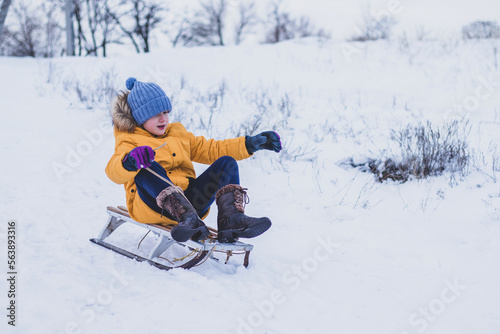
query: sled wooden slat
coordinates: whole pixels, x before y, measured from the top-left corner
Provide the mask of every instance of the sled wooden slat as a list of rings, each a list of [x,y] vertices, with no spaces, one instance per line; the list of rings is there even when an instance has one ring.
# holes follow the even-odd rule
[[[249,255],[254,246],[249,244],[243,243],[238,241],[234,243],[217,243],[217,230],[210,228],[211,234],[205,239],[201,241],[195,241],[189,240],[185,242],[178,242],[172,239],[170,232],[172,227],[155,224],[146,224],[140,223],[132,219],[125,207],[121,206],[115,207],[107,206],[108,220],[106,224],[97,238],[89,239],[94,243],[125,256],[136,260],[140,262],[146,262],[158,268],[166,270],[174,268],[181,268],[188,269],[193,267],[209,258],[213,258],[213,251],[226,252],[228,259],[232,255],[234,251],[241,252],[245,254],[243,263],[246,268],[249,264]],[[104,241],[122,225],[126,223],[132,224],[149,230],[158,236],[158,241],[147,257],[144,257],[116,246]],[[174,264],[168,265],[158,262],[159,257],[170,247],[175,244],[179,244],[188,247],[194,255],[187,262],[178,265]]]
[[[126,207],[122,206],[112,207],[113,206],[108,206],[107,209],[112,211],[115,210],[115,212],[120,213],[130,218],[131,218]],[[216,239],[217,239],[218,232],[216,229],[209,227],[207,227],[211,233],[211,238]],[[154,223],[154,225],[160,228],[162,228],[170,232],[172,226],[155,225]]]

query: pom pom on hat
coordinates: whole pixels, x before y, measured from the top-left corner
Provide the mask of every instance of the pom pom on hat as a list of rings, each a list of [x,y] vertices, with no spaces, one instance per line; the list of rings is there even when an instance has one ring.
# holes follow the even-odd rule
[[[137,80],[136,78],[132,77],[131,77],[126,80],[126,86],[128,90],[132,90],[132,87],[133,89],[135,83]]]

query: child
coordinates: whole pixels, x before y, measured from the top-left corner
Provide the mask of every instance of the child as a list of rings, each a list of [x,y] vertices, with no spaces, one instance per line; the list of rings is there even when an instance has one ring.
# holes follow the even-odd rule
[[[240,186],[237,161],[247,158],[257,151],[263,149],[279,152],[281,148],[280,137],[274,132],[268,131],[255,136],[249,136],[217,141],[194,135],[186,130],[180,123],[169,123],[169,114],[172,109],[170,100],[162,89],[156,84],[141,82],[131,77],[125,82],[129,92],[123,92],[117,96],[111,111],[114,125],[115,152],[106,166],[106,173],[111,180],[125,186],[127,207],[132,218],[137,221],[150,224],[175,225],[170,231],[174,240],[182,242],[189,239],[201,240],[209,236],[209,230],[199,217],[206,218],[211,204],[216,201],[218,208],[218,241],[224,243],[233,243],[240,237],[251,238],[264,233],[272,224],[268,218],[257,218],[249,217],[244,214],[244,207],[247,202],[246,189]],[[192,161],[212,165],[197,178]]]

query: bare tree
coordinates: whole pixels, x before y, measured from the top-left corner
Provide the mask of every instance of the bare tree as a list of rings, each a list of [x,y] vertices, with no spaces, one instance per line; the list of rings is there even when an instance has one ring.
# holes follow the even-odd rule
[[[74,56],[75,54],[74,43],[75,36],[74,35],[73,18],[74,12],[73,0],[65,0],[65,11],[66,33],[66,55],[70,56]]]
[[[13,56],[18,56],[22,57],[26,56],[33,57],[37,56],[37,51],[40,45],[40,24],[38,19],[24,4],[20,4],[19,7],[15,7],[13,11],[14,16],[18,24],[18,29],[16,30],[9,31],[9,36],[7,37],[9,40],[9,54]]]
[[[73,0],[73,16],[76,22],[77,32],[77,36],[78,54],[82,56],[85,51],[85,55],[92,55],[97,56],[100,49],[104,58],[107,54],[107,45],[111,43],[120,43],[119,37],[115,33],[117,25],[116,21],[113,19],[114,15],[110,7],[118,7],[118,3],[107,0]]]
[[[52,3],[48,2],[42,4],[40,8],[45,21],[41,28],[43,29],[43,43],[41,47],[41,57],[54,57],[59,53],[61,46],[60,42],[62,38],[62,33],[63,29],[58,23],[58,7]]]
[[[182,41],[186,41],[189,30],[190,24],[190,19],[187,15],[183,15],[181,19],[176,22],[175,23],[176,29],[175,34],[172,38],[171,36],[172,47],[176,47],[179,42]]]
[[[98,2],[94,0],[85,0],[87,15],[87,24],[90,36],[90,40],[86,47],[87,51],[87,54],[92,54],[97,56],[97,51],[98,47],[96,37],[96,32],[97,32],[99,16],[102,2]]]
[[[243,34],[253,26],[257,24],[257,17],[255,9],[255,2],[242,2],[239,6],[239,19],[235,27],[235,44],[238,45],[241,43]]]
[[[12,0],[3,0],[0,9],[0,36],[2,33],[4,25],[7,15],[9,8],[11,4]]]
[[[189,21],[190,25],[181,36],[184,46],[214,45],[224,45],[223,31],[225,26],[225,16],[227,8],[227,0],[210,0],[207,2],[201,3],[201,8],[195,15],[193,19]]]
[[[48,2],[40,5],[35,8],[27,5],[21,2],[14,5],[13,9],[14,23],[8,27],[5,27],[4,32],[5,39],[4,52],[9,55],[14,56],[29,57],[52,57],[58,54],[62,48],[61,42],[62,32],[62,27],[57,23],[59,20],[59,7],[53,3]]]
[[[129,38],[133,45],[137,53],[141,53],[140,48],[138,43],[135,39],[134,33],[132,29],[127,29],[122,23],[123,17],[125,17],[128,13],[129,12],[122,13],[118,13],[114,11],[110,11],[109,14],[112,19],[117,25],[121,30],[123,34]]]
[[[120,37],[112,38],[112,36],[117,26],[116,22],[113,18],[112,11],[108,3],[106,3],[103,10],[100,15],[99,23],[102,37],[100,45],[102,53],[105,58],[107,54],[107,44],[113,43],[120,44]]]
[[[286,40],[293,38],[291,35],[290,29],[292,22],[290,18],[290,14],[282,10],[282,1],[277,1],[272,4],[272,9],[269,15],[269,25],[270,27],[267,33],[265,41],[267,43],[277,43],[281,41]]]
[[[227,7],[226,0],[219,0],[214,3],[213,0],[209,2],[202,4],[204,11],[206,11],[209,21],[214,27],[216,34],[218,38],[218,45],[224,45],[223,34],[224,24],[225,26],[224,18]]]
[[[304,37],[315,36],[325,37],[326,33],[322,30],[316,30],[308,18],[304,16],[297,18],[293,18],[290,13],[286,12],[283,8],[283,0],[277,0],[272,5],[272,9],[269,15],[268,23],[269,27],[265,40],[266,43],[277,43],[281,41]]]
[[[120,6],[127,5],[131,6],[128,9],[119,13],[110,13],[110,17],[115,21],[122,31],[131,41],[138,53],[142,50],[146,53],[150,51],[150,41],[151,33],[158,25],[162,20],[161,13],[165,10],[163,6],[154,0],[123,0],[120,2]],[[128,21],[132,22],[132,24],[124,24]]]
[[[145,0],[133,0],[133,16],[135,20],[135,26],[134,33],[142,40],[143,46],[143,51],[147,53],[150,49],[149,44],[151,31],[162,21],[158,14],[164,9],[158,4],[153,2],[149,2]]]
[[[110,36],[116,25],[115,21],[112,19],[110,5],[108,0],[86,0],[87,18],[87,24],[90,40],[86,47],[87,54],[92,54],[97,56],[98,50],[102,48],[102,53],[105,58],[106,54],[106,45],[114,41]]]
[[[295,37],[299,37],[299,38],[312,36],[314,35],[318,36],[322,36],[323,35],[323,31],[322,30],[316,31],[311,22],[309,18],[303,16],[295,20],[294,23]]]
[[[84,31],[84,21],[83,2],[80,0],[74,0],[74,16],[76,21],[77,29],[78,54],[80,57],[82,54],[82,52],[85,47],[86,43],[87,43]]]

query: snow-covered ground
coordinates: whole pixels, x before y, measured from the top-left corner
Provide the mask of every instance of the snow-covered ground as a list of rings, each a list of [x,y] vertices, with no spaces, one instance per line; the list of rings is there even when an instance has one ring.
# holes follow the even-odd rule
[[[1,132],[0,203],[2,269],[6,277],[7,221],[17,221],[18,272],[16,328],[7,325],[7,280],[1,279],[2,333],[374,333],[465,333],[494,334],[500,330],[500,270],[497,265],[500,254],[500,196],[498,158],[500,121],[497,106],[500,102],[499,41],[423,40],[404,44],[394,40],[361,44],[326,40],[306,39],[272,45],[183,49],[102,59],[86,58],[41,60],[3,58],[0,63]],[[103,170],[115,146],[106,101],[98,96],[103,87],[122,89],[128,76],[159,83],[173,99],[173,121],[180,120],[192,133],[220,139],[242,134],[256,124],[259,130],[276,129],[285,144],[281,155],[263,151],[240,163],[242,185],[249,189],[248,215],[271,217],[274,226],[262,236],[248,241],[254,245],[248,270],[241,266],[241,258],[233,257],[227,266],[211,261],[188,271],[179,269],[166,272],[123,257],[90,243],[106,222],[106,205],[124,205],[124,188],[109,181]],[[467,177],[442,176],[404,183],[377,183],[373,176],[340,165],[346,158],[375,157],[397,151],[390,138],[391,130],[428,119],[435,124],[465,117],[472,126],[469,141],[474,159]],[[136,246],[144,234],[131,228],[122,231]],[[205,222],[215,227],[216,207]],[[83,102],[78,98],[77,83],[82,95],[97,100]]]

